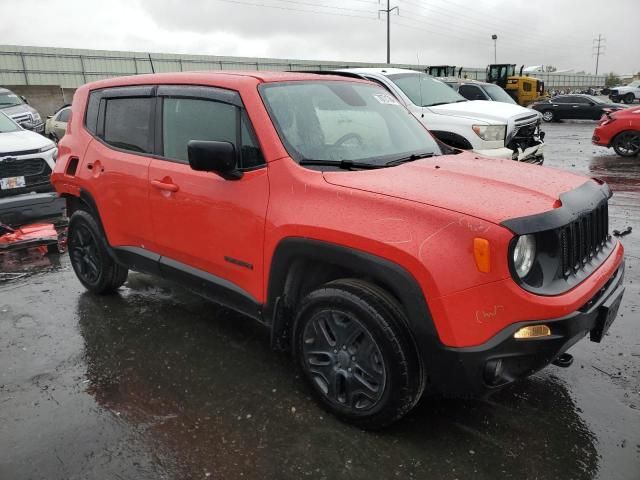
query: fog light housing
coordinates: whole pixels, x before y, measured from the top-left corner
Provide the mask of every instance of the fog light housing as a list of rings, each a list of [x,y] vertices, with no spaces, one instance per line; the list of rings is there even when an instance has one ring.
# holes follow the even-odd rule
[[[550,336],[551,332],[550,328],[546,325],[532,325],[521,328],[514,333],[514,339],[529,339]]]

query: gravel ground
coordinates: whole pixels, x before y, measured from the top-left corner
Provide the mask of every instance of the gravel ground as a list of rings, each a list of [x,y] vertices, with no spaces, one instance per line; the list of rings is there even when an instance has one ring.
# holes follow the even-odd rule
[[[621,159],[608,150],[590,145],[594,122],[566,122],[546,125],[547,138],[546,165],[604,178],[615,191],[610,207],[612,229],[635,228],[623,240],[627,257],[626,292],[618,317],[602,345],[583,340],[570,351],[576,357],[572,368],[562,369],[553,366],[482,401],[456,401],[427,397],[408,417],[382,433],[367,433],[341,423],[317,407],[287,356],[269,351],[267,330],[247,319],[211,304],[170,283],[135,273],[117,296],[99,297],[85,293],[73,273],[66,256],[5,262],[1,269],[28,274],[0,285],[0,479],[265,479],[343,479],[498,479],[639,479],[640,469],[640,158]]]

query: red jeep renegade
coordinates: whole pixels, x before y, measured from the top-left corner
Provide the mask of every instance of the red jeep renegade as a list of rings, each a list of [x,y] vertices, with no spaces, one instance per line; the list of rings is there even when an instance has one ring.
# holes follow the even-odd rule
[[[99,294],[113,292],[126,281],[128,268],[173,279],[230,308],[257,319],[270,329],[273,347],[292,351],[320,402],[343,419],[370,428],[387,425],[409,412],[425,391],[462,396],[480,395],[527,376],[551,363],[570,364],[569,348],[587,334],[598,343],[615,317],[623,292],[623,246],[608,234],[608,186],[602,182],[564,172],[452,150],[439,142],[382,87],[362,80],[309,74],[248,72],[161,74],[105,80],[80,87],[74,97],[71,118],[52,178],[57,191],[68,200],[70,261],[85,288]]]

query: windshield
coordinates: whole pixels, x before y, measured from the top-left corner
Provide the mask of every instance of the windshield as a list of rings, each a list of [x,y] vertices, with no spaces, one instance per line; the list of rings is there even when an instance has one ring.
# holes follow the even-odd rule
[[[21,130],[21,127],[19,126],[12,120],[3,113],[0,112],[0,133],[14,132],[15,131]]]
[[[427,107],[430,106],[466,101],[467,100],[446,84],[441,81],[423,73],[416,72],[414,73],[405,73],[388,75],[388,78],[396,84],[411,101],[414,105]]]
[[[500,102],[516,104],[515,100],[503,89],[496,85],[488,84],[483,86],[484,89],[489,96],[492,100]]]
[[[291,156],[298,162],[305,160],[350,161],[379,165],[414,154],[441,153],[437,143],[417,119],[390,94],[385,90],[377,86],[351,82],[329,81],[276,83],[263,85],[259,90],[280,137]]]
[[[0,108],[8,108],[8,107],[20,105],[24,103],[21,98],[17,95],[11,92],[0,92]]]
[[[636,80],[627,85],[629,87],[637,88],[640,87],[640,80]]]

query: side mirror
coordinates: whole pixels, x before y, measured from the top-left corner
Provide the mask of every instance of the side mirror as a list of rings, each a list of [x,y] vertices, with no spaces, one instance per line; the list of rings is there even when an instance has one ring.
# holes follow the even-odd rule
[[[189,164],[193,170],[213,172],[228,180],[236,180],[241,178],[243,174],[237,167],[237,157],[235,147],[232,143],[228,142],[210,141],[192,140],[187,143]]]

